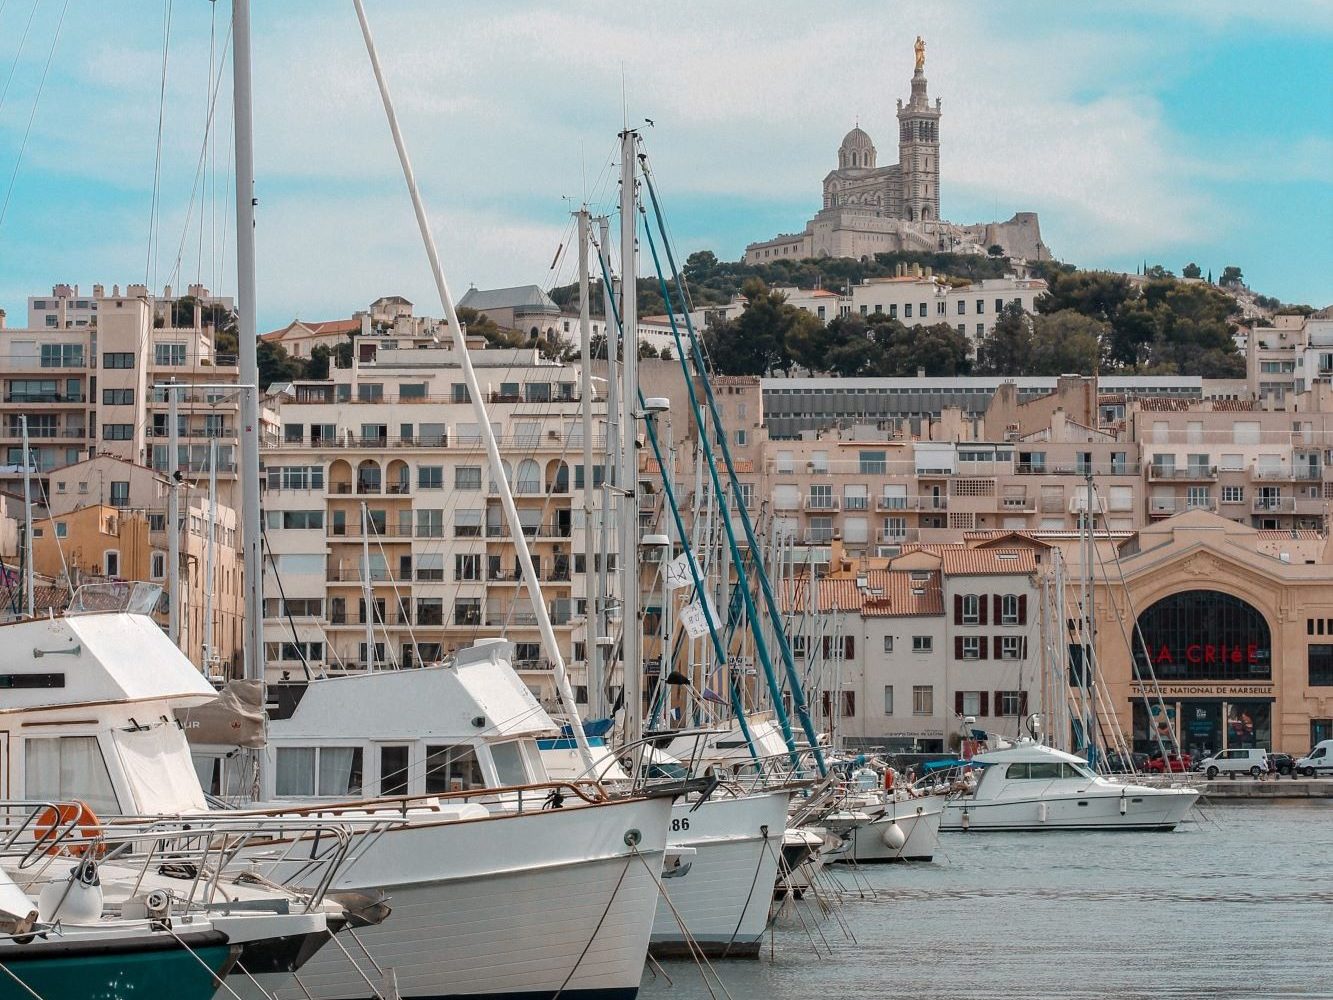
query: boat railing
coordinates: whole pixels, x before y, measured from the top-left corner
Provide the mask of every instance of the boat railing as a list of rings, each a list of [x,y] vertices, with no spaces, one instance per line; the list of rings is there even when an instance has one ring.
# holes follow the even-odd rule
[[[99,821],[82,802],[21,802],[0,802],[0,856],[12,860],[14,874],[30,883],[41,882],[61,859],[90,859],[134,874],[128,897],[138,896],[149,874],[174,879],[169,901],[173,910],[181,913],[234,903],[226,887],[245,883],[260,884],[287,896],[287,904],[309,912],[320,906],[350,854],[355,839],[346,824],[306,818],[294,819],[212,814],[176,817],[115,816]]]

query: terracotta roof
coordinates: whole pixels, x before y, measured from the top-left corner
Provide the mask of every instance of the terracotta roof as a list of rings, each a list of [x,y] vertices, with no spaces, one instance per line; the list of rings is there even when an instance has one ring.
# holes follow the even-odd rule
[[[711,379],[713,386],[756,386],[760,385],[760,378],[757,376],[743,375],[714,375]]]
[[[1249,412],[1258,410],[1257,401],[1251,400],[1219,399],[1210,400],[1214,412]]]
[[[855,612],[875,617],[943,614],[943,599],[938,572],[929,572],[926,580],[913,580],[911,571],[871,570],[866,576],[866,589],[859,588],[856,578],[846,577],[819,580],[818,613]],[[803,613],[808,607],[809,584],[807,579],[788,580],[782,596],[783,609],[789,612]]]
[[[1139,400],[1139,409],[1145,412],[1186,412],[1197,405],[1198,400],[1184,399],[1152,397]]]
[[[1035,555],[1031,549],[1025,548],[1008,549],[976,548],[947,549],[942,554],[943,563],[942,568],[945,575],[995,575],[1030,574],[1036,571]]]
[[[1320,531],[1308,529],[1282,530],[1263,529],[1256,531],[1259,538],[1271,539],[1323,540],[1324,536]]]
[[[973,529],[963,531],[963,537],[965,541],[975,541],[980,546],[990,546],[1009,538],[1025,540],[1047,548],[1051,547],[1051,543],[1043,540],[1043,535],[1033,531],[1017,529]]]

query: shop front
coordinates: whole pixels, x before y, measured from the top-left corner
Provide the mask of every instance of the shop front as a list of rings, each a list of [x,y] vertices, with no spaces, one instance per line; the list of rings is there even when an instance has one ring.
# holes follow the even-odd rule
[[[1221,749],[1251,747],[1271,749],[1274,696],[1271,633],[1263,614],[1246,602],[1230,594],[1208,590],[1189,590],[1166,597],[1149,606],[1137,619],[1141,638],[1135,661],[1135,675],[1131,690],[1134,750],[1151,753],[1176,742],[1196,759]]]

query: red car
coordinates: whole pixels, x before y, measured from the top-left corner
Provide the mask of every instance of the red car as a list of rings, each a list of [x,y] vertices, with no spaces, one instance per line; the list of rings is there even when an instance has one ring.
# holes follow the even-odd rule
[[[1192,770],[1192,756],[1187,752],[1178,754],[1173,752],[1163,757],[1159,755],[1150,758],[1144,767],[1145,771],[1151,773],[1182,772],[1188,772]]]

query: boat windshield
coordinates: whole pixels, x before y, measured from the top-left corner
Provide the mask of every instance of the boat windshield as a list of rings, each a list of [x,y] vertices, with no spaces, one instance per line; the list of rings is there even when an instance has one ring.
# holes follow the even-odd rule
[[[1015,780],[1048,780],[1078,778],[1092,778],[1092,774],[1081,764],[1056,761],[1014,763],[1007,766],[1006,777]]]
[[[135,614],[152,614],[158,607],[163,595],[162,587],[151,582],[123,582],[84,584],[76,590],[66,611],[67,615],[107,612],[125,612]]]

